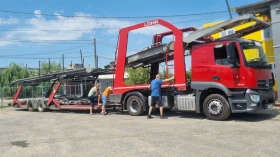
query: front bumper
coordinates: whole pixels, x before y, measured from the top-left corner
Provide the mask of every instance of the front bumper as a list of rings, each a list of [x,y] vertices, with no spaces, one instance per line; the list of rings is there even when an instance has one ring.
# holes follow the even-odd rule
[[[264,91],[257,90],[247,89],[243,96],[238,96],[229,98],[230,106],[231,104],[231,109],[233,113],[243,113],[245,112],[250,113],[259,112],[263,110],[272,108],[275,104],[274,90],[272,89]],[[260,97],[260,101],[258,102],[257,103],[252,101],[250,95],[252,95],[252,94],[261,96]]]

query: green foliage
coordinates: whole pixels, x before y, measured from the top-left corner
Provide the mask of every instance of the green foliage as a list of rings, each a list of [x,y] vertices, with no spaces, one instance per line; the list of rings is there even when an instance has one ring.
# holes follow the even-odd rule
[[[161,78],[161,79],[165,80],[163,79],[167,79],[167,73],[165,68],[164,67],[162,72],[160,72]],[[168,73],[169,77],[168,78],[172,77],[173,75],[173,73],[169,72]]]
[[[149,70],[147,68],[143,68],[142,67],[134,69],[132,68],[127,68],[126,71],[128,74],[128,79],[124,82],[127,84],[144,84],[149,82]]]
[[[53,73],[61,70],[61,68],[60,64],[55,62],[56,61],[51,61],[49,66],[49,62],[47,61],[42,61],[41,64],[41,74],[47,73],[51,72],[49,73]]]
[[[34,74],[33,73],[26,69],[23,65],[14,63],[10,63],[8,67],[4,70],[2,71],[0,77],[1,75],[0,79],[1,87],[5,86],[3,85],[8,85],[13,81],[19,79],[30,77]]]
[[[192,75],[191,70],[187,71],[186,72],[186,76],[188,81],[191,81],[192,79]]]

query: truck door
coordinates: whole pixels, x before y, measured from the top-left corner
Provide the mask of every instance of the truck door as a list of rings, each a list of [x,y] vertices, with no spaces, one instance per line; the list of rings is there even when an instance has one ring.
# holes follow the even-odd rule
[[[245,76],[246,72],[244,71],[245,69],[240,66],[240,60],[239,53],[235,45],[235,50],[237,61],[236,65],[234,65],[228,62],[227,55],[226,47],[225,43],[224,45],[220,44],[222,45],[215,45],[214,48],[214,66],[211,66],[211,72],[212,82],[214,82],[222,84],[228,88],[244,88],[244,86],[246,86]]]

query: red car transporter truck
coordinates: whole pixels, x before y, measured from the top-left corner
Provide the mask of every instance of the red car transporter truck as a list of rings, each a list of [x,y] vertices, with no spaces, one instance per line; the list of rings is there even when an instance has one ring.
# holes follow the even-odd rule
[[[124,83],[124,73],[126,67],[148,67],[150,70],[150,80],[154,79],[159,70],[159,63],[164,62],[166,59],[174,61],[174,82],[168,83],[162,85],[162,99],[165,108],[176,108],[181,111],[196,111],[197,113],[204,112],[209,119],[218,120],[225,120],[233,113],[253,112],[271,108],[275,101],[273,87],[275,82],[271,68],[267,60],[260,43],[254,41],[246,40],[239,38],[249,34],[261,30],[270,26],[270,23],[262,21],[251,15],[245,15],[226,21],[214,26],[197,30],[194,28],[181,30],[169,23],[160,19],[146,22],[127,27],[120,30],[118,43],[116,53],[116,60],[113,64],[114,70],[113,93],[110,97],[110,102],[119,103],[128,111],[130,115],[138,116],[148,109],[150,103],[149,99],[150,91],[148,88],[148,84],[128,85]],[[131,56],[126,57],[128,38],[128,33],[133,30],[145,27],[152,26],[158,24],[164,26],[172,31],[155,36],[153,45],[149,48],[142,51]],[[216,40],[212,39],[210,35],[236,26],[245,22],[252,22],[252,25],[242,30],[237,31],[233,34]],[[191,62],[192,82],[187,82],[186,76],[185,55],[191,55]],[[161,44],[162,36],[174,34],[174,41],[167,44]],[[252,51],[257,52],[259,57],[252,59],[245,56]],[[183,38],[183,31],[193,31],[187,36]],[[171,54],[167,58],[166,54]]]
[[[262,21],[251,15],[244,15],[207,28],[199,29],[191,27],[183,29],[179,29],[173,25],[163,20],[159,19],[146,22],[127,27],[120,30],[118,43],[115,57],[115,61],[106,66],[104,70],[112,70],[113,76],[113,93],[109,98],[109,103],[115,104],[119,104],[123,109],[127,109],[130,115],[135,116],[141,115],[148,110],[150,103],[150,89],[148,88],[149,82],[147,84],[127,85],[124,80],[124,76],[125,68],[130,67],[134,68],[141,67],[147,67],[150,72],[150,81],[154,79],[159,70],[159,64],[165,62],[174,61],[174,74],[175,80],[171,83],[166,83],[162,85],[162,95],[163,107],[169,109],[174,108],[180,111],[194,111],[198,113],[203,112],[209,119],[218,120],[225,120],[233,113],[255,112],[271,108],[275,102],[273,87],[275,82],[271,68],[267,61],[266,56],[259,42],[249,40],[245,40],[240,38],[251,33],[261,30],[270,26],[270,23]],[[136,29],[152,26],[158,24],[167,27],[171,31],[160,34],[154,36],[152,46],[130,56],[126,56],[127,51],[128,35],[129,32]],[[213,39],[211,35],[248,22],[252,24],[248,27],[237,31],[233,34],[217,39]],[[192,81],[187,81],[186,73],[185,58],[186,54],[191,56],[191,65]],[[162,38],[168,35],[173,35],[173,41],[168,43],[162,43]],[[59,108],[63,107],[51,100],[44,108],[48,108],[53,105]],[[248,52],[257,54],[255,58],[249,58]],[[189,32],[188,36],[183,37],[183,32]]]

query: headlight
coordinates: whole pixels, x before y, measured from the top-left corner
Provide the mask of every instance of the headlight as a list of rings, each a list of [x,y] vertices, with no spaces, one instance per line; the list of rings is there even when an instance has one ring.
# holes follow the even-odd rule
[[[250,95],[252,101],[256,103],[258,103],[260,100],[260,95]]]

